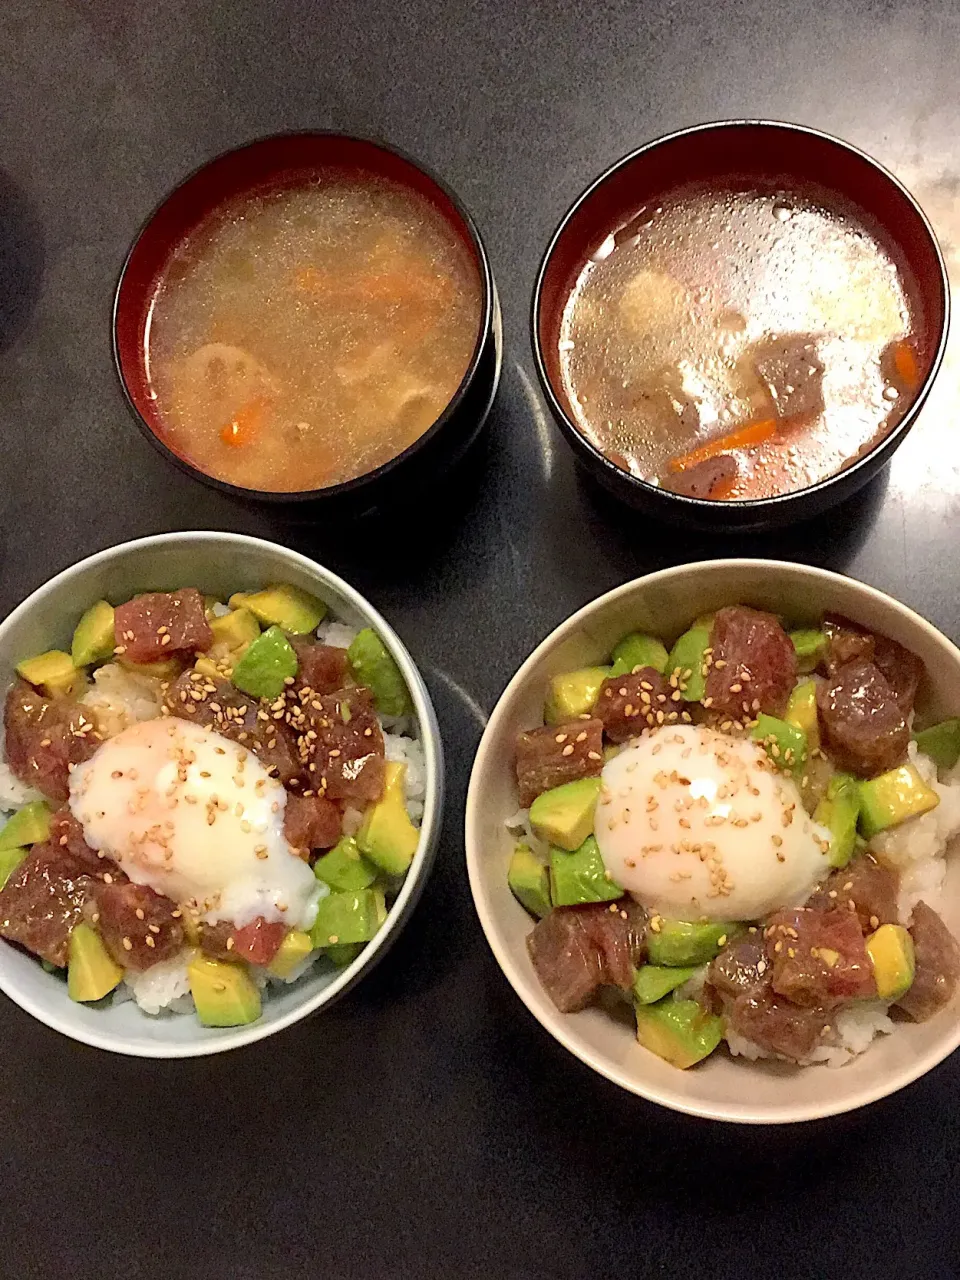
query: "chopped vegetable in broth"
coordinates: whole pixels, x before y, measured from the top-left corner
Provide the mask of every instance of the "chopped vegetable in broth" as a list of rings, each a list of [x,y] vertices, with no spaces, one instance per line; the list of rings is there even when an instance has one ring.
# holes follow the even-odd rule
[[[293,190],[251,197],[228,207],[190,237],[176,253],[155,297],[147,337],[147,367],[169,444],[203,471],[239,486],[274,491],[299,491],[330,486],[370,472],[402,452],[431,426],[453,397],[469,365],[479,329],[481,285],[471,250],[424,196],[377,178],[362,182],[331,179]]]
[[[874,444],[899,419],[923,379],[922,360],[904,281],[889,253],[858,222],[795,192],[703,191],[682,192],[658,205],[645,207],[603,241],[581,271],[565,309],[560,339],[562,377],[575,421],[586,437],[621,467],[648,481],[690,496],[717,499],[761,498],[797,490],[837,472]]]

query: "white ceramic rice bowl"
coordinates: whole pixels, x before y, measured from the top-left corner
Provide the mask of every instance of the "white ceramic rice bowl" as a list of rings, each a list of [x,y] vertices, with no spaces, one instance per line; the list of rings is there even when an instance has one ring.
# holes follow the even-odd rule
[[[424,808],[419,845],[408,874],[381,930],[351,965],[333,973],[319,963],[291,985],[272,984],[264,998],[262,1016],[251,1025],[221,1029],[202,1027],[194,1014],[149,1016],[131,1000],[112,1006],[88,1006],[70,1001],[62,977],[46,973],[37,960],[9,943],[0,940],[0,989],[20,1006],[48,1026],[79,1041],[114,1052],[150,1058],[190,1057],[220,1052],[258,1041],[329,1005],[351,988],[386,952],[413,911],[431,869],[440,828],[443,800],[443,760],[439,728],[428,690],[404,645],[379,613],[341,578],[299,554],[258,538],[221,532],[189,532],[152,536],[100,552],[63,571],[31,595],[0,624],[0,691],[7,691],[19,660],[51,647],[69,647],[73,627],[84,609],[101,597],[117,604],[140,592],[191,585],[224,599],[232,592],[253,589],[272,582],[290,582],[326,600],[332,614],[352,625],[374,627],[398,664],[411,693],[426,765]]]
[[[742,559],[696,563],[654,573],[613,590],[575,613],[540,644],[510,681],[488,721],[472,771],[466,807],[466,857],[474,901],[489,944],[511,985],[542,1026],[584,1063],[626,1089],[656,1103],[699,1117],[745,1123],[783,1123],[819,1118],[852,1110],[895,1092],[933,1068],[960,1045],[960,997],[926,1024],[897,1023],[895,1033],[877,1038],[864,1053],[839,1069],[820,1065],[799,1068],[783,1062],[735,1060],[722,1049],[696,1068],[681,1072],[639,1046],[628,1021],[619,1022],[598,1006],[575,1014],[560,1014],[539,985],[527,953],[526,938],[534,923],[507,888],[507,867],[514,842],[503,823],[518,810],[514,764],[516,734],[540,723],[547,681],[556,674],[605,661],[618,638],[632,630],[643,630],[672,641],[698,614],[740,602],[787,615],[792,622],[814,624],[824,612],[838,611],[899,641],[922,659],[927,671],[918,696],[918,714],[933,719],[960,715],[960,651],[924,619],[883,593],[849,578],[801,564]],[[960,937],[960,852],[949,860],[940,910],[951,932]]]

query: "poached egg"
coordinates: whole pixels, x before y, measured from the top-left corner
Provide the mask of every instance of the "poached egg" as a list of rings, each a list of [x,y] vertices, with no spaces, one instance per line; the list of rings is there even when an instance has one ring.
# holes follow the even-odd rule
[[[208,728],[171,717],[138,722],[103,743],[92,757],[71,772],[69,805],[89,845],[115,861],[134,883],[146,885],[210,922],[226,919],[241,928],[259,916],[297,928],[311,927],[321,889],[309,866],[294,851],[283,835],[286,791],[251,751]]]
[[[608,874],[645,906],[673,918],[691,920],[750,921],[803,902],[819,879],[828,872],[828,833],[806,814],[794,779],[776,770],[761,745],[747,739],[736,739],[705,726],[681,725],[660,728],[630,744],[604,766],[594,830]]]

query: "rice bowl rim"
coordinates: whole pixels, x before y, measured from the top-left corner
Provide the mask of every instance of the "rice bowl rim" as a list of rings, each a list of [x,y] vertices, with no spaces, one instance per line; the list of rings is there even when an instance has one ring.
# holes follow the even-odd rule
[[[637,594],[677,580],[722,572],[748,579],[753,574],[763,578],[789,577],[810,587],[809,600],[814,607],[821,595],[817,585],[831,584],[871,602],[879,612],[897,616],[907,629],[921,633],[949,659],[960,687],[960,648],[922,616],[887,593],[844,574],[800,563],[759,558],[732,557],[697,561],[652,572],[618,586],[582,606],[545,637],[522,663],[500,696],[484,729],[469,780],[465,813],[465,854],[471,893],[488,945],[515,993],[543,1028],[582,1063],[622,1088],[658,1105],[698,1118],[754,1125],[794,1123],[839,1115],[873,1103],[909,1085],[941,1063],[960,1046],[960,1016],[956,1016],[930,1048],[901,1067],[860,1088],[854,1095],[801,1104],[788,1101],[759,1110],[748,1098],[736,1106],[697,1100],[695,1088],[654,1085],[644,1079],[643,1062],[625,1063],[594,1048],[581,1033],[578,1014],[561,1014],[539,988],[535,989],[515,958],[499,911],[486,889],[484,863],[490,861],[490,845],[483,839],[485,803],[489,780],[504,763],[497,753],[498,740],[514,715],[514,707],[546,656],[579,631],[590,630],[590,624],[620,602]],[[679,1080],[696,1080],[696,1072],[674,1070]],[[825,1064],[795,1069],[831,1071]],[[789,1078],[783,1079],[784,1092],[789,1092]],[[851,1063],[836,1070],[849,1071],[855,1064]],[[745,1092],[751,1082],[744,1072]],[[501,822],[512,814],[499,815]]]
[[[424,795],[418,848],[384,924],[355,960],[345,967],[330,983],[275,1020],[221,1030],[217,1037],[189,1043],[119,1042],[116,1035],[102,1035],[74,1025],[68,1017],[71,1004],[64,985],[51,988],[58,998],[49,1001],[32,999],[0,970],[0,989],[22,1009],[55,1031],[97,1048],[144,1058],[179,1058],[205,1056],[252,1044],[275,1034],[334,1002],[352,988],[380,957],[409,918],[423,890],[435,858],[444,801],[443,749],[439,726],[427,686],[403,642],[379,611],[341,577],[308,557],[267,539],[221,531],[187,531],[150,535],[101,550],[65,568],[30,594],[0,622],[0,657],[10,631],[39,604],[55,597],[74,580],[93,568],[107,569],[119,560],[168,546],[204,549],[230,548],[248,552],[255,567],[259,553],[280,558],[314,581],[322,598],[324,587],[337,594],[381,638],[399,667],[413,701],[416,729],[424,757]],[[12,944],[0,938],[0,947],[9,948]]]

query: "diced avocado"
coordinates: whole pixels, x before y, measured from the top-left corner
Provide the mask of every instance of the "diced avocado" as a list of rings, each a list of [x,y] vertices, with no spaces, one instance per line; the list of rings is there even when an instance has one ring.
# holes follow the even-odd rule
[[[260,993],[244,964],[220,961],[197,955],[188,966],[188,979],[201,1025],[212,1027],[227,1027],[251,1023],[259,1017],[261,1012],[261,1000]]]
[[[706,627],[694,626],[678,638],[669,654],[666,670],[666,674],[677,675],[683,699],[688,702],[700,701],[704,696],[706,680],[704,672],[705,658],[705,651],[709,646],[711,631]]]
[[[10,876],[28,854],[28,848],[10,847],[0,850],[0,890],[5,885]]]
[[[127,660],[121,655],[117,660],[123,668],[133,673],[163,680],[170,680],[179,675],[182,669],[182,661],[176,657],[145,663],[137,663]]]
[[[324,954],[339,968],[344,968],[354,961],[363,949],[364,943],[348,943],[328,946],[324,950]]]
[[[380,890],[368,888],[354,892],[333,892],[319,902],[317,917],[311,931],[311,939],[314,947],[326,950],[338,944],[368,942],[374,937],[385,917],[385,906],[383,894]]]
[[[75,629],[72,640],[71,655],[74,666],[81,667],[107,660],[113,656],[115,643],[114,620],[114,609],[106,600],[100,600],[84,612]]]
[[[574,780],[544,792],[533,801],[530,810],[530,823],[536,834],[547,843],[569,851],[577,850],[593,831],[595,811],[601,787],[600,776]]]
[[[742,926],[734,922],[692,922],[668,919],[655,915],[651,920],[647,938],[649,962],[653,965],[675,968],[703,965],[713,959],[728,941],[742,932]]]
[[[801,629],[789,633],[789,637],[793,644],[798,659],[798,668],[801,673],[807,673],[813,671],[818,665],[826,650],[828,640],[827,636],[823,631],[814,629]]]
[[[620,640],[614,649],[612,655],[613,665],[609,675],[616,676],[630,673],[637,667],[652,667],[662,674],[667,670],[668,653],[661,641],[644,633],[635,632],[627,635]]]
[[[695,1000],[675,1000],[669,997],[655,1004],[635,1006],[638,1039],[641,1045],[679,1069],[689,1068],[705,1058],[717,1048],[725,1030],[723,1017],[709,1013]]]
[[[814,811],[814,820],[828,829],[830,834],[829,862],[832,867],[841,868],[848,864],[853,854],[857,835],[857,824],[860,812],[860,793],[858,781],[849,774],[837,773],[830,779],[826,794]]]
[[[285,936],[271,963],[266,967],[271,975],[281,978],[287,978],[310,954],[314,950],[310,934],[299,930],[291,930]]]
[[[49,837],[52,808],[45,800],[35,800],[25,805],[10,818],[0,831],[0,850],[29,845],[45,841]]]
[[[356,837],[356,842],[361,852],[383,871],[390,875],[403,876],[408,869],[418,848],[420,833],[410,819],[406,806],[404,783],[407,765],[387,760],[385,767],[385,784],[382,798],[369,807]]]
[[[595,837],[590,834],[579,848],[572,852],[556,848],[550,848],[550,870],[551,900],[556,907],[617,900],[623,896],[624,891],[606,870]]]
[[[589,667],[555,676],[549,683],[544,715],[547,724],[556,724],[571,720],[592,710],[597,700],[603,682],[611,673],[611,667]]]
[[[280,627],[274,625],[254,639],[233,668],[231,679],[234,685],[242,691],[258,698],[274,698],[284,691],[286,679],[294,677],[298,669],[298,660],[295,652]]]
[[[381,714],[395,716],[410,714],[412,703],[406,683],[397,664],[377,633],[372,628],[363,628],[348,648],[348,662],[356,682],[367,687],[372,691],[377,709]]]
[[[355,891],[369,887],[377,880],[378,869],[364,858],[354,838],[344,835],[333,848],[319,858],[314,865],[315,876],[336,891]]]
[[[895,924],[883,924],[865,939],[865,947],[872,962],[879,999],[896,1001],[906,994],[913,982],[915,974],[915,955],[913,939],[905,927]]]
[[[124,970],[113,960],[95,929],[82,921],[74,927],[69,940],[68,979],[68,996],[76,1002],[90,1002],[100,1000],[116,987],[122,978]]]
[[[227,651],[242,649],[258,638],[261,633],[260,626],[252,612],[244,607],[213,618],[208,622],[214,638],[214,645],[221,646]]]
[[[939,769],[948,770],[953,768],[960,759],[960,718],[950,718],[915,734],[914,738],[920,751],[930,757]]]
[[[789,724],[804,732],[808,751],[812,751],[819,747],[819,729],[815,681],[809,680],[797,685],[791,693],[783,719]]]
[[[230,597],[229,604],[234,609],[245,607],[262,623],[267,626],[276,625],[286,632],[297,635],[311,633],[316,629],[327,613],[327,606],[322,600],[291,584],[278,584],[254,593],[237,593]]]
[[[550,893],[550,881],[548,869],[525,843],[519,843],[514,850],[508,869],[508,884],[514,895],[526,910],[538,918],[548,915],[552,909]]]
[[[82,674],[75,665],[70,655],[60,650],[51,650],[35,657],[25,660],[18,664],[16,670],[29,683],[41,688],[51,696],[68,693],[75,687]]]
[[[228,667],[224,664],[219,664],[212,659],[204,656],[199,656],[194,663],[194,669],[199,673],[213,680],[223,679],[227,673]],[[229,673],[232,674],[232,665],[229,669]]]
[[[858,783],[860,810],[859,826],[864,837],[868,840],[881,831],[932,810],[939,804],[939,795],[925,783],[914,765],[904,764],[876,778]]]
[[[784,720],[761,713],[751,734],[752,738],[764,746],[770,758],[778,768],[791,773],[800,773],[807,758],[807,735],[803,730]]]
[[[644,1005],[652,1004],[660,1000],[685,982],[697,972],[697,967],[672,967],[647,964],[640,967],[636,972],[633,989],[634,1000],[639,1004]]]

